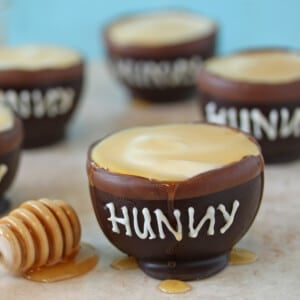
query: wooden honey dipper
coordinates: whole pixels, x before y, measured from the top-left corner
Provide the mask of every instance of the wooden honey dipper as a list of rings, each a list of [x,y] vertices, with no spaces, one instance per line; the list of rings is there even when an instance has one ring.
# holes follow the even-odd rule
[[[1,261],[10,272],[21,274],[40,267],[53,265],[58,263],[77,253],[81,236],[81,229],[80,222],[76,213],[71,206],[60,200],[55,200],[42,199],[38,200],[25,202],[18,208],[14,210],[7,216],[0,219],[0,257]]]

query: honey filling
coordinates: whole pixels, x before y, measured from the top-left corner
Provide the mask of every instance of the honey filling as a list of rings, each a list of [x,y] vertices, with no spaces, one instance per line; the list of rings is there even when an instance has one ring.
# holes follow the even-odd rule
[[[119,45],[154,46],[161,46],[185,42],[204,36],[212,32],[215,28],[215,24],[207,18],[189,13],[179,12],[172,12],[160,12],[144,14],[125,19],[115,23],[110,27],[108,32],[111,40],[115,43]]]
[[[271,84],[291,82],[291,81],[300,80],[300,54],[294,52],[265,50],[267,51],[262,51],[246,52],[228,56],[214,58],[209,60],[205,64],[205,69],[216,75],[233,80],[257,83],[269,83]]]
[[[153,179],[161,181],[178,182],[186,180],[200,174],[223,167],[234,162],[237,162],[246,156],[255,156],[260,154],[258,146],[246,135],[230,128],[205,124],[194,124],[180,124],[164,125],[144,127],[137,127],[121,131],[106,138],[94,146],[91,152],[91,158],[96,165],[109,171],[114,173],[139,176],[149,179]]]
[[[4,47],[0,48],[0,70],[9,70],[13,69],[24,70],[34,70],[50,68],[64,68],[72,66],[79,63],[82,57],[76,51],[69,49],[60,47],[52,46],[30,45],[25,46],[13,47]]]

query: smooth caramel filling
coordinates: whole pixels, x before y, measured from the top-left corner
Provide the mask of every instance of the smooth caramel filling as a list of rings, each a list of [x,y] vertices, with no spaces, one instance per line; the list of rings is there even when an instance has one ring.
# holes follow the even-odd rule
[[[17,69],[26,70],[35,70],[49,68],[64,68],[72,66],[80,62],[81,56],[76,52],[70,49],[52,46],[30,45],[25,46],[15,47],[14,48],[4,47],[0,48],[0,71],[3,70]]]
[[[223,167],[224,166],[240,160],[246,156],[259,154],[259,149],[257,145],[242,133],[226,127],[221,127],[205,124],[174,124],[170,125],[164,125],[144,127],[136,127],[118,132],[101,141],[92,149],[91,158],[98,166],[115,173],[140,176],[145,178],[163,181],[183,181],[199,174]]]
[[[9,130],[12,128],[13,128],[14,122],[14,118],[13,114],[10,109],[4,106],[5,105],[0,105],[0,132],[4,131]]]
[[[189,13],[177,12],[161,12],[157,13],[150,13],[137,16],[123,20],[112,25],[109,29],[109,35],[112,41],[117,44],[122,45],[151,46],[161,46],[171,44],[175,44],[184,42],[207,35],[213,31],[215,27],[215,24],[207,18]]]
[[[300,54],[298,53],[283,51],[271,51],[267,51],[242,53],[234,55],[214,58],[206,62],[205,67],[210,72],[223,77],[234,80],[258,83],[282,83],[300,80]]]

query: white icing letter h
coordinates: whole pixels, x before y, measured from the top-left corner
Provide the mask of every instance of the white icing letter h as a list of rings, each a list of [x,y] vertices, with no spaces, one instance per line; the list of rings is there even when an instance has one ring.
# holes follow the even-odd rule
[[[125,227],[126,232],[124,233],[128,236],[132,236],[132,233],[129,220],[128,210],[126,206],[124,206],[121,208],[122,214],[123,212],[123,217],[117,217],[115,213],[115,207],[113,203],[110,203],[106,204],[106,206],[109,210],[110,212],[110,216],[107,220],[111,222],[112,224],[112,231],[119,234],[120,232],[120,230],[118,226],[118,223],[124,225]]]

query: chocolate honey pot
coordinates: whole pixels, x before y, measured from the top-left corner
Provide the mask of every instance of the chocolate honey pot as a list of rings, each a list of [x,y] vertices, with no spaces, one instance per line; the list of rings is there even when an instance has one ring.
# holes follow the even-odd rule
[[[120,18],[108,24],[104,32],[104,39],[111,67],[114,73],[134,97],[154,102],[165,102],[186,99],[195,93],[195,73],[202,61],[214,55],[218,28],[214,21],[206,17],[185,11],[166,10],[162,11],[134,14]]]
[[[264,164],[259,147],[253,138],[234,129],[210,124],[174,124],[132,128],[115,133],[92,145],[89,149],[87,167],[92,201],[97,219],[103,231],[111,243],[127,254],[136,257],[141,269],[150,276],[161,279],[171,278],[185,280],[190,280],[207,277],[221,271],[228,264],[228,253],[247,231],[254,220],[260,204],[263,188],[263,172]]]
[[[240,129],[253,135],[260,143],[266,163],[279,163],[300,159],[300,52],[281,49],[258,49],[235,53],[227,56],[213,58],[204,63],[200,69],[197,78],[197,83],[200,96],[199,101],[206,121],[229,125]]]
[[[84,74],[84,61],[80,54],[73,50],[55,46],[27,45],[16,47],[2,47],[0,50],[0,103],[10,106],[13,111],[22,119],[24,127],[24,148],[31,148],[49,145],[62,140],[65,136],[66,128],[78,105],[80,98]]]

